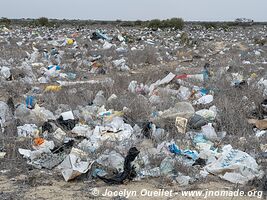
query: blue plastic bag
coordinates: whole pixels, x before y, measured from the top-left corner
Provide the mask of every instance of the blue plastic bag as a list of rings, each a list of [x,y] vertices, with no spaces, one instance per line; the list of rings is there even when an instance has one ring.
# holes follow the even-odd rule
[[[35,105],[35,101],[36,103],[35,98],[34,96],[27,96],[26,99],[26,107],[30,109],[33,109]]]

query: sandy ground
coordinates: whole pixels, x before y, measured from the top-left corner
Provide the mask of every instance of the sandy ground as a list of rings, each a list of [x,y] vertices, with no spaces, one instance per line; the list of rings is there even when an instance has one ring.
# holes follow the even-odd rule
[[[211,199],[222,200],[227,199],[232,200],[263,199],[267,199],[256,190],[250,189],[250,194],[254,194],[255,190],[255,195],[251,197],[245,196],[230,197],[218,196],[214,193],[212,196],[212,191],[237,191],[238,187],[223,181],[219,181],[217,182],[213,181],[206,183],[195,185],[194,184],[189,187],[185,188],[174,185],[161,185],[159,180],[154,179],[150,180],[146,179],[142,181],[130,182],[126,184],[117,186],[110,186],[98,181],[97,182],[93,181],[75,180],[71,182],[65,182],[60,176],[52,178],[53,174],[40,173],[38,174],[28,176],[26,175],[19,175],[13,178],[11,178],[6,175],[0,175],[0,199],[27,199],[32,200],[36,199],[62,200],[60,199],[68,200],[79,199],[77,200],[90,199],[136,199],[140,200],[153,199]],[[201,196],[183,196],[182,191],[203,191]],[[239,191],[243,191],[247,194],[248,190],[243,190],[239,188]],[[210,192],[210,196],[206,196],[206,191]],[[108,196],[104,195],[108,192]]]

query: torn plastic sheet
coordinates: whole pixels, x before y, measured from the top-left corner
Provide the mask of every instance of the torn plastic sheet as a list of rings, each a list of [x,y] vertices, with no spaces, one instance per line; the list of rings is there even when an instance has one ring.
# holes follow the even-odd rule
[[[239,150],[235,149],[233,149],[231,145],[227,145],[223,147],[223,151],[221,155],[217,160],[206,166],[205,167],[204,169],[210,173],[217,175],[221,178],[231,182],[234,183],[244,184],[256,177],[259,178],[264,174],[260,169],[255,159],[248,154]]]
[[[170,72],[166,77],[162,79],[157,81],[154,83],[150,85],[149,89],[150,91],[150,95],[151,95],[155,88],[156,88],[161,85],[166,84],[172,81],[176,75]]]
[[[59,166],[60,169],[61,167],[63,178],[64,176],[65,181],[68,181],[73,179],[82,174],[87,172],[91,167],[94,162],[95,161],[89,160],[88,161],[88,156],[85,152],[81,150],[73,147],[70,153]]]

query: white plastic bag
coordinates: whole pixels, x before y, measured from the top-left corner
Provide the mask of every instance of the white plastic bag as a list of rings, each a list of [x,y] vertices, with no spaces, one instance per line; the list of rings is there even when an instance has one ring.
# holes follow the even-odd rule
[[[204,169],[210,173],[217,175],[223,179],[224,179],[233,183],[245,184],[246,183],[256,177],[260,178],[264,173],[259,168],[258,164],[257,164],[255,159],[246,153],[239,150],[233,149],[231,145],[227,145],[223,147],[223,151],[221,155],[217,160],[206,166],[205,167]]]
[[[66,182],[82,174],[87,172],[91,167],[93,163],[93,161],[86,159],[88,156],[85,152],[81,150],[73,147],[70,153],[59,166],[62,170],[62,174]]]
[[[205,137],[206,138],[212,141],[217,140],[218,138],[214,128],[213,128],[211,123],[208,124],[201,127],[202,132]]]
[[[2,77],[3,76],[6,80],[7,79],[11,76],[10,68],[3,66],[1,69],[0,73]]]
[[[199,104],[208,104],[212,102],[213,100],[213,96],[211,95],[206,95],[202,97],[197,100],[193,103],[194,105]]]

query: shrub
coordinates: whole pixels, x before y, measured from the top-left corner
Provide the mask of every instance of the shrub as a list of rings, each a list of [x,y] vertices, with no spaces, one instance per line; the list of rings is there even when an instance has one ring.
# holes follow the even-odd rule
[[[174,28],[175,30],[180,29],[182,29],[184,26],[184,22],[182,18],[172,18],[170,19],[162,20],[162,21],[158,19],[156,19],[149,21],[148,26],[150,28],[156,29],[161,28]]]
[[[120,26],[125,27],[133,27],[134,26],[134,22],[130,21],[124,21],[120,23]]]
[[[41,26],[48,26],[49,25],[49,21],[48,18],[44,17],[42,17],[38,19],[37,18],[36,25]]]
[[[121,19],[117,19],[116,22],[118,24],[122,22],[122,20]]]
[[[161,28],[161,21],[158,19],[154,19],[148,22],[148,27],[151,28],[156,29]]]
[[[238,23],[236,22],[226,22],[227,26],[231,27],[238,26]]]
[[[137,19],[134,23],[135,26],[142,26],[143,22],[144,21],[138,20]]]
[[[0,24],[6,26],[10,26],[11,24],[11,20],[7,18],[1,18],[0,20]]]
[[[203,26],[207,29],[216,29],[217,28],[217,24],[212,22],[207,22],[209,23],[204,23]]]
[[[170,18],[172,19],[163,20],[164,28],[168,28],[181,29],[184,27],[184,22],[182,18]]]

